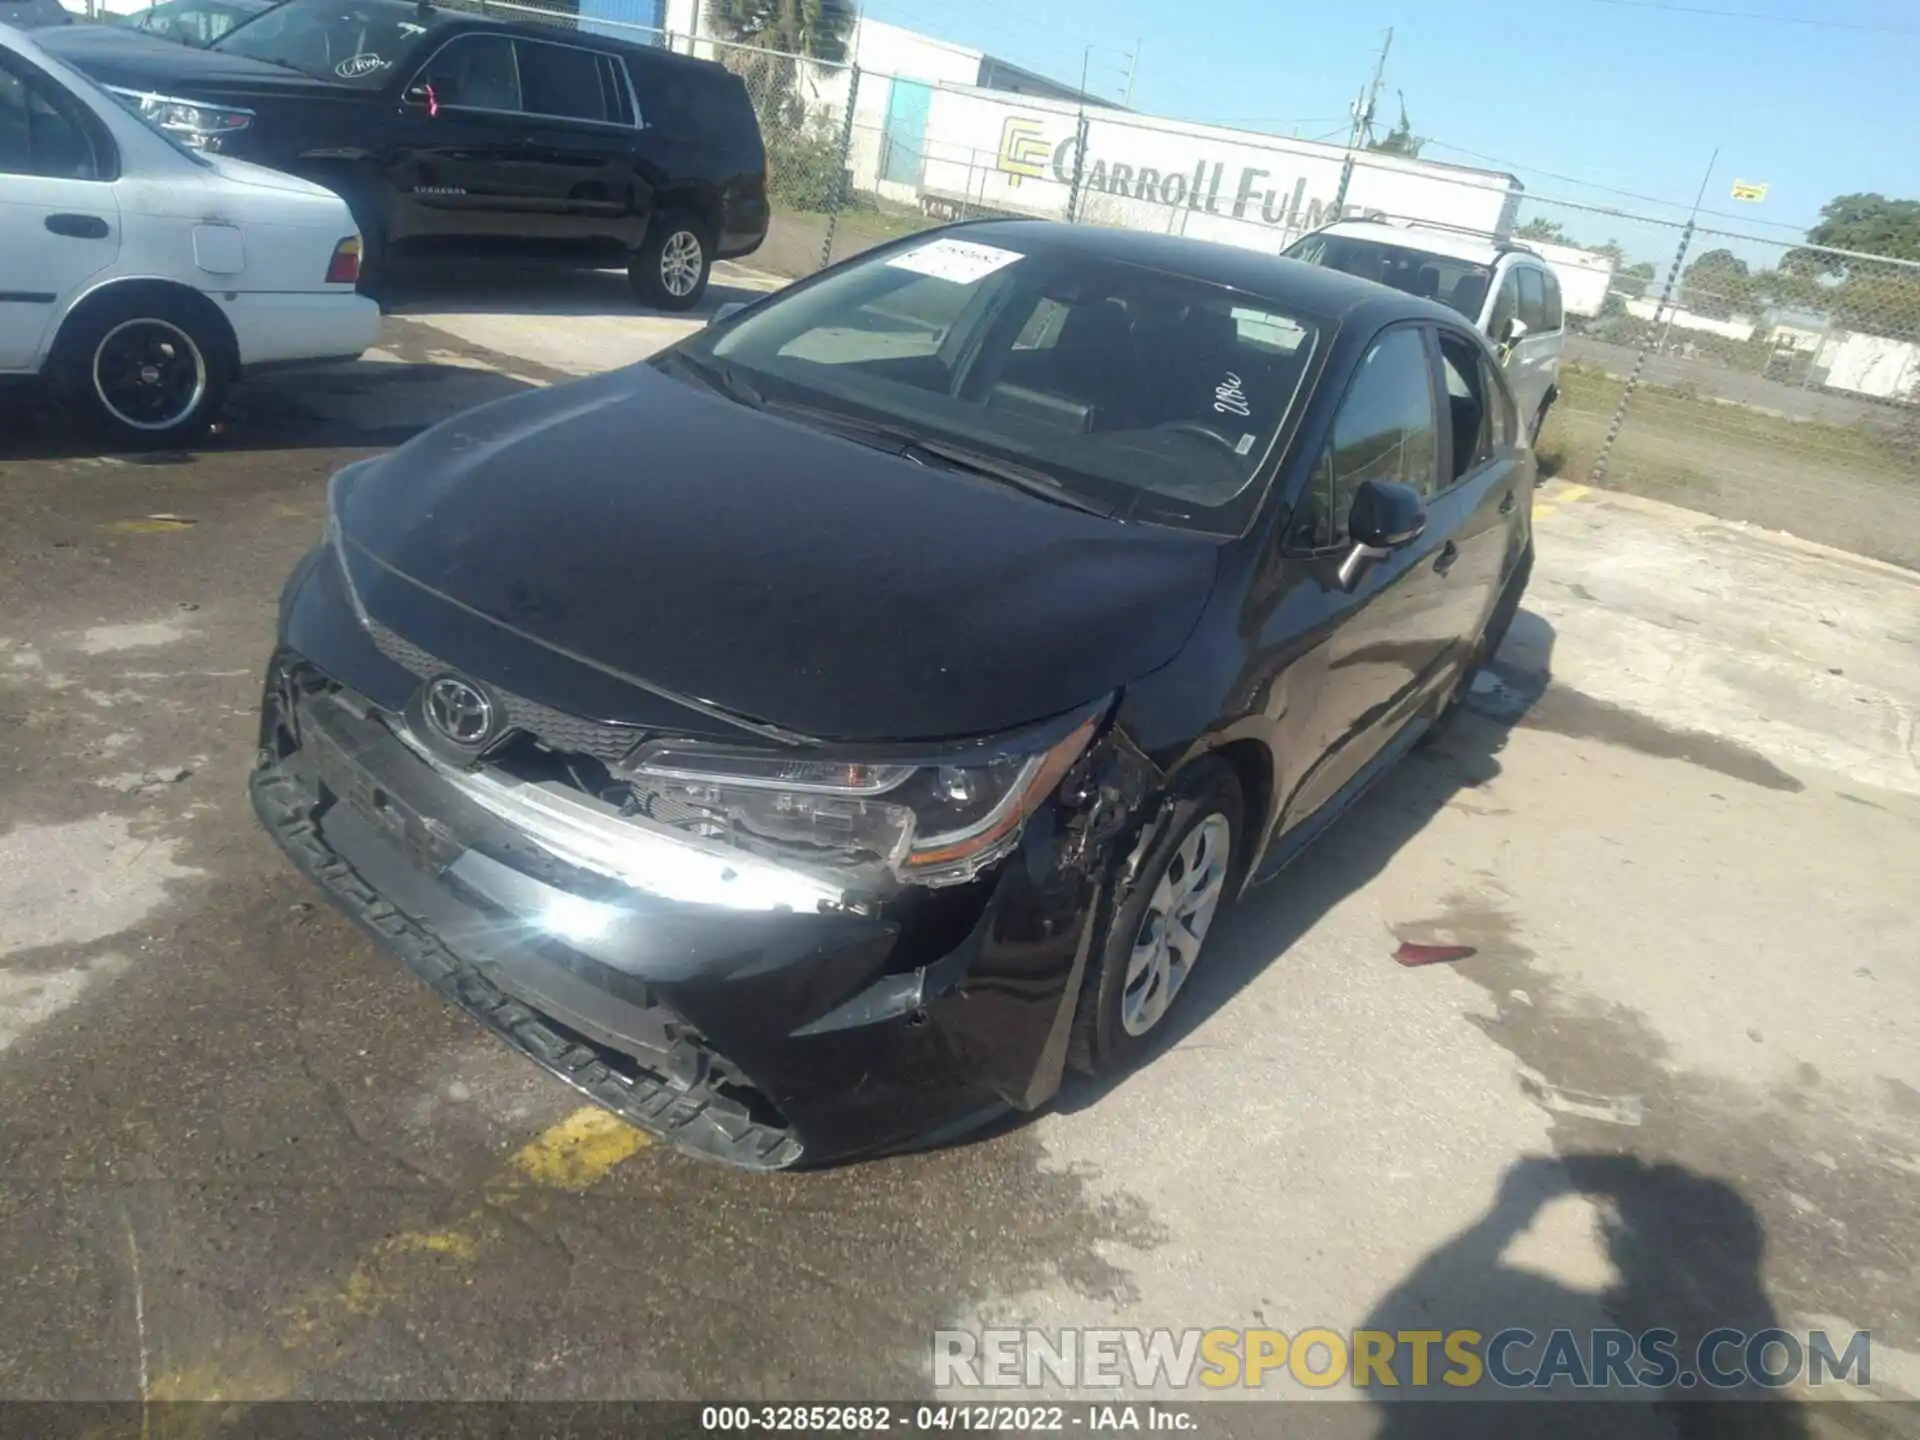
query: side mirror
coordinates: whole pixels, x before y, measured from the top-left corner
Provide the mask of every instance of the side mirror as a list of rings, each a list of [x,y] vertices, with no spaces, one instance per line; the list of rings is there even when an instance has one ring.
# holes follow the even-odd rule
[[[439,101],[434,87],[430,82],[416,81],[408,86],[403,93],[402,100],[406,107],[426,111],[429,117],[437,116],[439,106]]]
[[[723,322],[735,314],[747,308],[747,302],[729,302],[718,306],[706,323],[710,326]]]
[[[1524,321],[1516,317],[1509,320],[1504,327],[1501,344],[1510,345],[1524,338],[1528,333],[1528,327]]]
[[[1429,518],[1419,493],[1410,486],[1397,482],[1371,480],[1363,482],[1355,492],[1348,519],[1348,532],[1354,544],[1341,563],[1338,578],[1343,588],[1351,592],[1369,563],[1389,557],[1393,551],[1412,543],[1424,532]]]

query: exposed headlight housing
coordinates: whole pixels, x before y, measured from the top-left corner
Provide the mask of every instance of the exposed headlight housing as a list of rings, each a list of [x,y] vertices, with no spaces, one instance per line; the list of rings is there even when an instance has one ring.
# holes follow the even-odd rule
[[[194,148],[218,148],[220,139],[250,127],[255,117],[254,112],[242,107],[222,105],[118,87],[106,87],[114,94],[157,128],[182,143]]]
[[[1014,849],[1028,816],[1051,794],[1094,737],[1106,709],[1105,704],[1066,722],[973,754],[868,761],[794,756],[777,752],[665,739],[646,744],[621,769],[640,815],[806,866],[844,867],[879,862],[902,883],[935,886],[964,883]]]

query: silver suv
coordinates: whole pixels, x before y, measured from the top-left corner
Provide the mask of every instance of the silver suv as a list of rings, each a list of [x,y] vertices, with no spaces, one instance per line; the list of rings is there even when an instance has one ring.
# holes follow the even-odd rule
[[[1472,319],[1499,351],[1521,415],[1526,417],[1529,442],[1535,441],[1556,397],[1564,327],[1561,285],[1548,263],[1524,244],[1436,228],[1368,221],[1341,221],[1304,236],[1283,252],[1285,257],[1349,273],[1422,297],[1436,300]]]

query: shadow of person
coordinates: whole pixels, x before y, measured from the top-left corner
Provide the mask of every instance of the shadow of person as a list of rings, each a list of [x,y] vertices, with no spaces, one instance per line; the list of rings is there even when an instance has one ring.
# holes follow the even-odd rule
[[[1377,1411],[1379,1440],[1420,1440],[1521,1435],[1803,1440],[1809,1434],[1803,1410],[1791,1403],[1760,1403],[1768,1392],[1748,1385],[1717,1389],[1701,1377],[1702,1339],[1723,1328],[1751,1336],[1778,1325],[1760,1278],[1766,1235],[1756,1211],[1731,1185],[1672,1163],[1647,1164],[1632,1155],[1582,1153],[1556,1160],[1529,1156],[1510,1167],[1488,1212],[1426,1257],[1377,1302],[1359,1329],[1389,1337],[1374,1342],[1387,1367],[1353,1377]],[[1526,1253],[1551,1208],[1599,1229],[1613,1279],[1579,1284],[1580,1257],[1548,1243],[1545,1265]],[[1420,1333],[1441,1337],[1462,1329],[1478,1332],[1479,1376],[1439,1338],[1429,1341],[1424,1385],[1415,1363]],[[1722,1377],[1739,1366],[1743,1345],[1722,1345],[1710,1356]]]
[[[1145,1062],[1118,1075],[1094,1079],[1069,1073],[1055,1104],[1063,1112],[1079,1111],[1152,1069],[1155,1057],[1186,1042],[1213,1015],[1314,928],[1331,909],[1382,872],[1397,854],[1463,791],[1485,787],[1502,772],[1497,758],[1514,726],[1522,720],[1549,683],[1555,631],[1545,619],[1524,607],[1516,616],[1497,658],[1478,674],[1468,702],[1433,746],[1417,750],[1387,771],[1344,814],[1273,879],[1252,890],[1218,919],[1208,936],[1203,958],[1159,1029],[1158,1039]]]

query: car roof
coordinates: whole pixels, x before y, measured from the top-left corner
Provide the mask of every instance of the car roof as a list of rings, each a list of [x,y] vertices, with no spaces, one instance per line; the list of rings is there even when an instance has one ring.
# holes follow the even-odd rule
[[[1504,255],[1515,254],[1538,260],[1538,254],[1522,243],[1489,237],[1484,233],[1415,224],[1403,224],[1375,221],[1338,221],[1312,233],[1319,235],[1331,235],[1362,240],[1491,265]]]
[[[963,231],[989,244],[997,235],[1014,244],[1030,243],[1154,269],[1233,289],[1277,304],[1305,318],[1338,324],[1363,321],[1378,325],[1401,317],[1443,320],[1457,326],[1466,324],[1457,311],[1339,271],[1236,246],[1188,237],[1039,220],[980,220],[944,227],[940,233]]]
[[[714,61],[683,55],[636,40],[628,40],[529,19],[506,19],[484,11],[479,0],[470,5],[459,0],[448,3],[427,3],[423,0],[358,0],[372,10],[390,12],[397,18],[405,17],[428,26],[431,33],[444,34],[455,29],[497,32],[566,44],[584,44],[596,49],[612,49],[642,62],[678,66],[690,72],[716,72],[724,76],[732,73]]]

